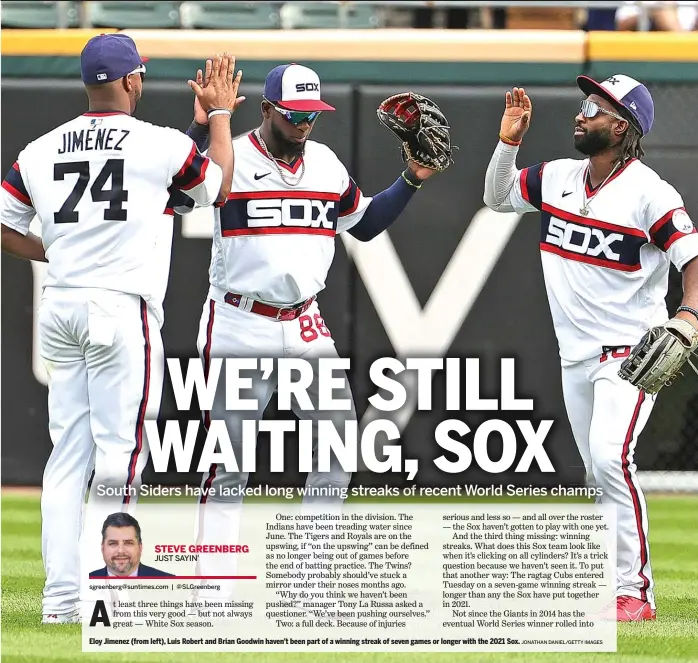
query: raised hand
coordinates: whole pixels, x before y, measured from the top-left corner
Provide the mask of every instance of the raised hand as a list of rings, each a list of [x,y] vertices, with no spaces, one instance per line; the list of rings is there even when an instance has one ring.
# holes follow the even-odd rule
[[[204,88],[208,85],[210,79],[212,68],[212,61],[207,59],[205,66],[205,72],[200,69],[197,71],[196,82],[199,87]],[[195,95],[194,100],[194,118],[195,122],[201,125],[205,125],[208,124],[208,117],[206,111],[204,111],[199,101],[198,96]]]
[[[532,104],[530,99],[523,88],[514,87],[511,92],[507,91],[505,97],[505,111],[502,118],[500,128],[500,134],[507,139],[514,142],[520,142],[529,128],[532,112]]]
[[[200,108],[200,117],[214,109],[222,109],[229,110],[232,114],[245,99],[245,97],[237,97],[238,91],[242,76],[242,71],[235,72],[235,57],[228,53],[219,54],[214,58],[206,61],[205,72],[197,71],[197,81],[189,80],[188,83],[194,92],[199,105],[199,109],[195,106],[195,117]]]

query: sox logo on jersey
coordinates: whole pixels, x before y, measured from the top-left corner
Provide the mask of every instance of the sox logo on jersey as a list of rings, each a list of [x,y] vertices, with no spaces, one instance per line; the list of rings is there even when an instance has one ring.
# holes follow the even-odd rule
[[[642,269],[640,254],[642,248],[648,241],[646,234],[641,230],[576,215],[543,202],[541,208],[541,239],[540,250],[553,253],[568,259],[626,272],[634,272]]]
[[[620,254],[613,251],[611,245],[616,242],[623,241],[623,235],[619,233],[612,233],[606,234],[600,228],[591,228],[556,218],[551,216],[549,220],[548,233],[544,241],[566,250],[595,257],[602,254],[610,260],[620,260]]]
[[[340,197],[330,194],[322,194],[324,199],[290,196],[288,192],[279,192],[279,197],[249,199],[249,194],[233,194],[241,200],[246,200],[246,216],[247,228],[269,228],[283,226],[335,231],[338,215],[337,202]],[[237,208],[229,214],[222,215],[234,225],[238,212]],[[224,236],[236,235],[236,228],[228,228],[223,231]],[[273,195],[267,192],[266,196]]]
[[[368,244],[362,243],[347,235],[342,235],[346,249],[355,263],[388,336],[398,356],[405,357],[412,353],[445,353],[495,267],[502,252],[508,243],[521,217],[520,213],[500,214],[485,208],[478,211],[467,227],[462,239],[438,282],[428,303],[424,308],[420,307],[408,275],[387,231]],[[33,262],[31,266],[33,274],[33,321],[34,337],[32,363],[34,376],[40,384],[47,385],[46,369],[40,359],[36,329],[36,312],[41,299],[42,283],[45,277],[46,264]],[[199,208],[182,218],[181,231],[183,239],[210,239],[212,235],[213,213],[212,208]],[[395,417],[401,427],[406,426],[412,416],[416,402],[416,395]],[[40,235],[40,224],[32,224],[31,232]],[[379,414],[369,407],[367,420]],[[395,310],[401,311],[400,317],[394,314]],[[453,308],[454,300],[459,304]]]

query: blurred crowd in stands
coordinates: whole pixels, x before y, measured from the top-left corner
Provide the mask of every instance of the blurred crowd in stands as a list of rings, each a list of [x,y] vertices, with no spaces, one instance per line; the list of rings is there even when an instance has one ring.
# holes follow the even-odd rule
[[[223,0],[186,2],[143,2],[136,0],[116,2],[81,1],[57,2],[20,1],[2,1],[2,28],[101,27],[125,28],[194,29],[298,29],[321,28],[388,28],[505,29],[622,30],[691,31],[698,29],[698,1],[619,1],[617,8],[599,7],[591,0],[584,9],[552,1],[549,6],[526,6],[513,0],[508,7],[454,6],[447,2],[421,3],[385,3],[273,2],[228,2]]]

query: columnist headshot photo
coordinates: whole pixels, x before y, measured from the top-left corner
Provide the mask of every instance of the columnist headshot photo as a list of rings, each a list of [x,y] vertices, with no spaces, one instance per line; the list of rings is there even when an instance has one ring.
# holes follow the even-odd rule
[[[91,572],[89,577],[166,577],[175,575],[141,564],[142,546],[141,528],[137,520],[128,513],[118,512],[108,516],[102,527],[102,540],[101,549],[105,567]]]

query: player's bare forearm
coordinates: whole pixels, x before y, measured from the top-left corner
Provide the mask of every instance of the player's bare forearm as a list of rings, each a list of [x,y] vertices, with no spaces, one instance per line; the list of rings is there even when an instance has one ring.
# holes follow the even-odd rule
[[[226,114],[213,116],[209,121],[210,133],[210,146],[207,153],[209,158],[222,168],[223,174],[221,186],[218,197],[216,202],[224,202],[227,198],[232,186],[232,181],[234,169],[234,158],[230,125],[230,117]]]
[[[683,269],[683,294],[682,305],[698,310],[698,257],[691,260]],[[693,325],[698,327],[698,318],[689,312],[685,311],[681,311],[675,316],[687,320]]]
[[[43,245],[41,239],[32,233],[28,233],[26,236],[2,224],[0,238],[2,251],[23,259],[43,262],[47,262]]]

